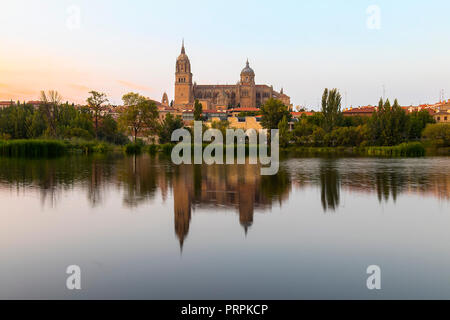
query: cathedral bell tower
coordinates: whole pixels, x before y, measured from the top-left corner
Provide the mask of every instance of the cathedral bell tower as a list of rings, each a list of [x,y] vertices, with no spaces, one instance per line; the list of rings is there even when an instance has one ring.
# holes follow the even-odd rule
[[[177,59],[176,64],[176,71],[175,76],[176,80],[175,85],[175,96],[174,107],[178,109],[185,107],[185,105],[194,103],[193,94],[193,86],[191,69],[191,65],[188,57],[185,52],[184,41],[183,41],[181,53]]]
[[[248,59],[247,58],[246,66],[241,72],[240,76],[239,91],[240,98],[239,99],[239,103],[241,107],[256,107],[256,100],[255,77],[255,72],[250,66]]]

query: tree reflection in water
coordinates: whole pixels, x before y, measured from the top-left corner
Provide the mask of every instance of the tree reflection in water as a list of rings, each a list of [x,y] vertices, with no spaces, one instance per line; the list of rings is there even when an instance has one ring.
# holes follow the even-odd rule
[[[259,165],[173,165],[169,157],[161,155],[155,156],[143,155],[135,157],[128,157],[121,155],[96,155],[92,156],[74,156],[55,159],[22,159],[0,158],[0,190],[8,190],[18,192],[26,190],[37,190],[40,194],[42,205],[56,206],[62,194],[70,191],[85,192],[91,207],[101,206],[105,199],[106,191],[110,189],[120,190],[123,195],[123,206],[128,207],[137,207],[155,198],[158,191],[165,202],[171,193],[174,201],[174,228],[181,247],[187,237],[192,216],[192,210],[203,209],[215,212],[214,208],[220,207],[233,210],[239,215],[239,222],[245,233],[253,226],[255,211],[269,211],[274,203],[280,204],[289,198],[293,186],[300,190],[307,187],[319,188],[321,203],[324,211],[335,211],[340,207],[341,190],[374,194],[382,201],[396,200],[401,193],[417,193],[429,195],[441,199],[450,199],[450,161],[445,158],[399,159],[354,158],[340,159],[323,159],[313,158],[287,159],[281,163],[279,173],[273,176],[261,176]]]
[[[323,159],[320,162],[320,167],[319,172],[320,176],[321,196],[321,200],[324,211],[331,210],[335,210],[339,206],[340,198],[340,182],[339,173],[336,167],[335,160]]]

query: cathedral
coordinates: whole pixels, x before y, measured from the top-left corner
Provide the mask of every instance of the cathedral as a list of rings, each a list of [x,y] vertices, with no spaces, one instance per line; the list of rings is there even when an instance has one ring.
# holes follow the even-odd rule
[[[193,81],[193,76],[189,59],[185,51],[184,42],[182,43],[181,53],[176,60],[175,87],[175,94],[173,107],[179,111],[193,109],[195,100],[199,100],[203,107],[203,110],[227,110],[233,108],[258,108],[271,98],[279,99],[292,110],[292,106],[290,102],[290,97],[283,93],[283,89],[279,92],[275,91],[272,86],[255,84],[255,73],[247,60],[246,65],[240,75],[240,81],[235,85],[199,85]]]

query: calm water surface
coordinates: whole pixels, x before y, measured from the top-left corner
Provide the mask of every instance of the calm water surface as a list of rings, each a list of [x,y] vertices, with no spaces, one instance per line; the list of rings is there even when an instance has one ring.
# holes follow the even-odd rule
[[[81,157],[41,160],[0,159],[0,298],[77,299],[131,298],[136,299],[331,299],[450,298],[450,158],[395,159],[351,158],[328,159],[310,158],[285,159],[277,176],[261,177],[259,167],[250,165],[220,166],[175,166],[167,159],[144,155],[135,158],[121,156]],[[382,269],[382,290],[374,292],[366,289],[366,268],[374,263]],[[82,291],[66,290],[66,267],[75,264],[82,269]]]

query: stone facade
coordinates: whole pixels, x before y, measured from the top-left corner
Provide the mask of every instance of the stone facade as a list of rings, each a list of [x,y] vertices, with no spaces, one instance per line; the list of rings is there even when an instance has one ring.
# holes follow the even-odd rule
[[[206,110],[225,110],[238,107],[247,108],[257,107],[258,108],[271,98],[275,98],[280,100],[292,110],[290,97],[283,93],[283,89],[279,92],[275,91],[272,86],[264,85],[259,85],[255,83],[255,73],[247,60],[246,66],[242,71],[240,75],[240,81],[235,85],[198,85],[194,82],[189,59],[185,52],[185,47],[183,42],[181,53],[176,61],[175,86],[175,92],[174,107],[179,110],[193,109],[194,101],[198,99]]]

